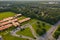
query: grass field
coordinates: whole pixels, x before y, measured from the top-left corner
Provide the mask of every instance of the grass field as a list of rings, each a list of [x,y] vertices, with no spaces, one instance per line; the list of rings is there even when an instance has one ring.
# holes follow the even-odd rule
[[[34,19],[31,19],[29,23],[31,24],[35,31],[37,31],[38,28],[41,29],[42,31],[43,28],[46,29],[47,32],[51,26],[51,25],[45,22],[44,22]],[[40,25],[39,23],[40,27],[41,28],[39,28],[37,24],[38,21],[39,21]],[[43,23],[45,23],[45,26],[43,26]],[[41,32],[40,31],[40,33],[41,33]]]
[[[17,33],[18,35],[22,35],[34,38],[34,37],[31,32],[30,29],[31,28],[27,28],[21,31],[18,31]]]
[[[31,19],[29,23],[32,25],[35,30],[39,27],[37,25],[37,21],[41,22],[40,23],[40,26],[45,28],[46,30],[50,30],[48,29],[52,26],[50,24],[43,22],[35,19]],[[44,23],[45,23],[45,27],[41,24]],[[41,28],[40,27],[40,29],[41,29]]]
[[[0,36],[1,34],[3,38],[3,40],[28,40],[26,39],[20,38],[10,35],[10,31],[16,28],[12,27],[4,31],[0,32]]]
[[[0,15],[0,20],[11,16],[14,16],[16,14],[13,12],[1,12]]]
[[[12,36],[9,34],[5,34],[7,35],[3,35],[3,39],[6,40],[28,40],[26,39],[20,38]]]

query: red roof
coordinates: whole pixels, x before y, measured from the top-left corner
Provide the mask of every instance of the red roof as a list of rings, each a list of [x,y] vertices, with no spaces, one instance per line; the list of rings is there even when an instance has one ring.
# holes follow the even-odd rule
[[[2,26],[1,25],[0,30],[3,30],[12,26],[12,24],[8,24],[4,26]]]
[[[2,20],[0,20],[0,22],[2,22],[13,19],[13,17],[10,17],[6,18]]]
[[[6,24],[13,23],[11,22],[14,21],[13,22],[19,20],[17,19],[13,19],[13,20],[10,20],[6,22],[0,24],[0,26],[2,26]]]
[[[19,20],[20,23],[30,20],[30,18],[26,18],[22,20]]]

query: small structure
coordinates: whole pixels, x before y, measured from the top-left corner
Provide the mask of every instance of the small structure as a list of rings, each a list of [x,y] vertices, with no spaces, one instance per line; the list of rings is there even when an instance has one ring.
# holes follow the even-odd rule
[[[13,17],[17,18],[15,17],[20,17],[22,14],[18,14]]]
[[[57,40],[60,40],[60,34],[58,38]]]
[[[0,36],[0,40],[3,40],[2,36]]]

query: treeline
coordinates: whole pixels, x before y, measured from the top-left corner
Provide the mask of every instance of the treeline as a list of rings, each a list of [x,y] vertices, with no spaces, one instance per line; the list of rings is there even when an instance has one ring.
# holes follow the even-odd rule
[[[56,22],[60,20],[60,8],[54,8],[50,7],[47,5],[42,6],[42,3],[41,6],[37,5],[29,4],[25,5],[27,4],[21,4],[19,5],[11,5],[9,9],[8,7],[5,9],[0,9],[0,12],[9,11],[15,12],[16,13],[20,13],[25,16],[33,18],[40,20],[45,21],[51,24],[55,24]],[[49,7],[46,7],[47,6]]]

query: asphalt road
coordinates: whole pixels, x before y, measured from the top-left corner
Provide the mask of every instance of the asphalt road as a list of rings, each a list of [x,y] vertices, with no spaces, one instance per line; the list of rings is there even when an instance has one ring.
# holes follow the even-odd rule
[[[53,33],[57,30],[58,26],[59,24],[60,26],[60,21],[58,21],[55,25],[51,25],[53,26],[45,33],[47,34],[45,34],[42,36],[41,36],[39,40],[55,40],[52,35],[53,35]]]

